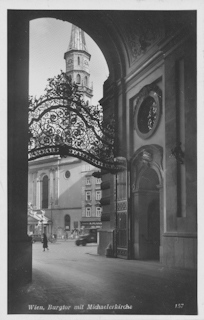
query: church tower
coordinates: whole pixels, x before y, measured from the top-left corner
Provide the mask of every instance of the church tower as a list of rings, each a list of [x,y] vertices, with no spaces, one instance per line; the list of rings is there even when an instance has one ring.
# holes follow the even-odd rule
[[[63,55],[66,63],[66,73],[71,76],[73,82],[75,82],[79,87],[79,89],[83,95],[84,102],[88,102],[88,104],[91,104],[91,100],[93,95],[93,86],[90,82],[90,78],[89,63],[91,56],[87,49],[84,31],[78,27],[72,24],[71,35],[70,40],[67,52]]]

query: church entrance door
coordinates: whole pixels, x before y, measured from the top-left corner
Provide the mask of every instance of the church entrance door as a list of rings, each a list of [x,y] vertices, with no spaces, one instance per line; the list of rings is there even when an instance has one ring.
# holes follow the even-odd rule
[[[157,174],[155,170],[147,166],[142,168],[139,175],[137,183],[137,188],[133,190],[132,197],[132,210],[133,226],[132,230],[133,236],[133,242],[132,253],[134,259],[145,260],[153,260],[160,261],[160,195],[158,187],[159,185],[159,179]]]

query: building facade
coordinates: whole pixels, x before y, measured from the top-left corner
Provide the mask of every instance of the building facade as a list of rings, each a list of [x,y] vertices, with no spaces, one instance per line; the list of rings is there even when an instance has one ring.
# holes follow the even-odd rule
[[[28,185],[28,201],[37,217],[44,213],[44,216],[48,219],[49,223],[43,222],[44,230],[48,236],[55,235],[59,238],[70,237],[73,230],[78,232],[82,229],[101,225],[101,214],[100,199],[101,195],[100,184],[100,179],[95,178],[91,175],[97,168],[80,160],[71,157],[63,158],[51,156],[42,159],[33,161],[29,163]],[[29,220],[27,225],[30,225],[29,231],[35,233],[43,228],[33,228],[34,223]],[[32,218],[36,218],[33,214]]]
[[[117,90],[111,86],[110,79],[104,84],[104,98],[100,101],[105,111],[105,116],[110,116],[110,106],[117,102],[117,106],[113,111],[117,120],[118,140],[117,158],[124,163],[126,170],[115,175],[111,175],[104,171],[102,175],[102,200],[103,208],[102,219],[104,228],[100,231],[99,254],[105,254],[105,248],[111,243],[115,256],[126,259],[153,260],[167,266],[197,269],[197,248],[196,161],[196,50],[195,34],[196,29],[194,12],[181,14],[173,12],[171,18],[167,17],[166,13],[142,13],[138,20],[142,22],[142,18],[146,21],[144,29],[138,26],[137,32],[132,26],[136,25],[134,21],[136,13],[123,13],[124,20],[131,19],[129,32],[124,32],[128,42],[128,57],[125,75],[116,81]],[[140,36],[140,41],[130,42]]]
[[[84,164],[83,168],[85,175],[83,176],[82,187],[82,213],[81,226],[84,228],[96,227],[100,227],[102,226],[101,219],[101,212],[102,210],[100,201],[102,192],[101,191],[101,178],[96,178],[91,175],[97,170],[92,165],[88,164]]]

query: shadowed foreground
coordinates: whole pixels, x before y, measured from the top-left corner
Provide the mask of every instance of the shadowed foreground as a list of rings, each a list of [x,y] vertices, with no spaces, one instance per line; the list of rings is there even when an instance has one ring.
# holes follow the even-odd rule
[[[73,241],[59,242],[49,245],[49,251],[42,252],[42,245],[38,243],[33,244],[33,282],[30,284],[13,292],[11,297],[9,297],[9,314],[134,314],[155,315],[159,314],[170,315],[189,315],[197,314],[197,300],[196,275],[195,271],[165,268],[160,263],[130,260],[126,260],[102,257],[97,255],[97,246],[91,244],[84,247],[76,247]]]

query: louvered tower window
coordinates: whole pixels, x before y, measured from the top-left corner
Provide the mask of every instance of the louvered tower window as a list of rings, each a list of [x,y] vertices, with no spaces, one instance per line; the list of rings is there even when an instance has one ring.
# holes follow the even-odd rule
[[[81,78],[79,74],[77,74],[77,83],[80,84],[81,82]]]

